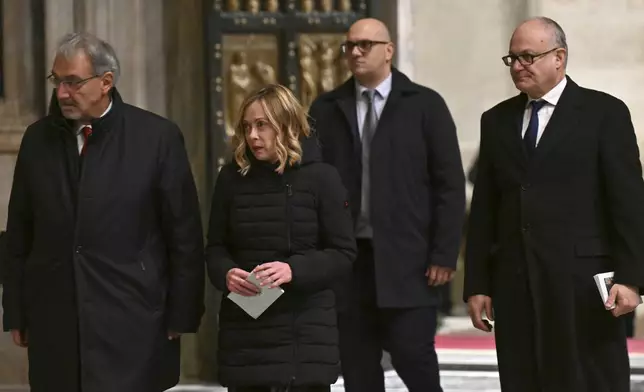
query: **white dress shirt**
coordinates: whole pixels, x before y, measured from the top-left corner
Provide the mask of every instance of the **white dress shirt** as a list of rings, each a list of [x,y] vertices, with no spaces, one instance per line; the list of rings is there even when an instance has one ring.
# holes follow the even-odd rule
[[[379,120],[391,90],[392,82],[392,74],[390,73],[388,77],[375,88],[377,92],[374,96],[374,104],[376,111],[376,118]],[[359,133],[361,137],[365,118],[368,110],[368,103],[367,98],[362,95],[364,91],[369,90],[368,88],[361,85],[356,81],[356,109]]]
[[[536,145],[538,145],[540,140],[560,98],[567,83],[567,79],[564,77],[556,86],[542,97],[539,99],[546,101],[546,104],[539,110],[538,115],[539,124]],[[530,120],[532,109],[530,103],[536,99],[529,98],[524,112],[522,130],[521,136],[524,137]]]
[[[78,151],[80,155],[85,142],[84,134],[83,136],[82,128],[89,127],[91,128],[91,124],[86,124],[88,125],[79,125],[77,129],[76,136],[77,134]],[[101,118],[103,117],[111,110],[112,106],[112,102],[111,101],[107,108],[100,117]]]

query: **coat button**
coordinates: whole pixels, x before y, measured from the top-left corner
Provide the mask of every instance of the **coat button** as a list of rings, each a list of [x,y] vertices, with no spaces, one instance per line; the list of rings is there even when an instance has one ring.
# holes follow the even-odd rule
[[[522,232],[526,233],[530,231],[531,227],[531,225],[529,224],[525,224],[522,228]]]
[[[75,251],[77,254],[81,253],[82,250],[82,246],[77,246]]]
[[[524,191],[525,191],[529,188],[530,188],[531,185],[528,183],[524,184],[521,185],[521,190]]]

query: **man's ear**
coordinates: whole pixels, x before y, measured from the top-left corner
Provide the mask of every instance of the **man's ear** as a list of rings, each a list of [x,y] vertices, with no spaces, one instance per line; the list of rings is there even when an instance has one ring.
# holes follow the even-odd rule
[[[114,76],[112,72],[106,72],[101,79],[102,87],[101,87],[104,94],[107,94],[114,86]]]
[[[386,59],[388,62],[392,62],[391,61],[395,52],[395,48],[394,44],[390,42],[391,43],[388,43],[385,49],[386,51]]]

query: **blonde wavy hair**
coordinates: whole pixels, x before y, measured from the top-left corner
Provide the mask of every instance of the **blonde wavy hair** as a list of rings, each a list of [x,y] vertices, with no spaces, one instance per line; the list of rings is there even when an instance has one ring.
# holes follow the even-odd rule
[[[247,109],[255,102],[259,102],[262,106],[267,118],[268,122],[277,135],[276,140],[276,146],[279,165],[275,171],[282,174],[287,166],[294,166],[302,160],[302,149],[299,139],[303,136],[308,138],[311,134],[306,112],[296,97],[287,87],[277,84],[271,84],[258,90],[247,97],[242,104],[238,113],[238,117],[232,139],[232,146],[234,159],[240,168],[239,171],[242,175],[246,175],[250,169],[251,165],[248,155],[249,151],[246,140],[246,131],[244,125],[244,115]]]

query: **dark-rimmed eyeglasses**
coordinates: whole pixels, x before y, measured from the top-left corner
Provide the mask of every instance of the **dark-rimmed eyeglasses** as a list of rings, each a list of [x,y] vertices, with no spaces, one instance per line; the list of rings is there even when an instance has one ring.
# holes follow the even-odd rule
[[[87,78],[82,79],[77,77],[61,78],[60,79],[52,73],[47,76],[47,80],[57,89],[61,85],[72,90],[77,90],[90,80],[96,78],[103,76],[101,75],[94,75]]]
[[[518,54],[509,54],[501,58],[505,65],[509,67],[513,65],[515,61],[519,61],[520,64],[524,66],[533,64],[535,60],[557,50],[561,47],[557,47],[541,53],[535,54],[526,53]]]
[[[377,41],[367,40],[351,41],[347,40],[341,44],[341,50],[343,54],[352,53],[353,49],[357,47],[361,53],[366,53],[370,51],[374,45],[381,44],[388,44],[388,41]]]

